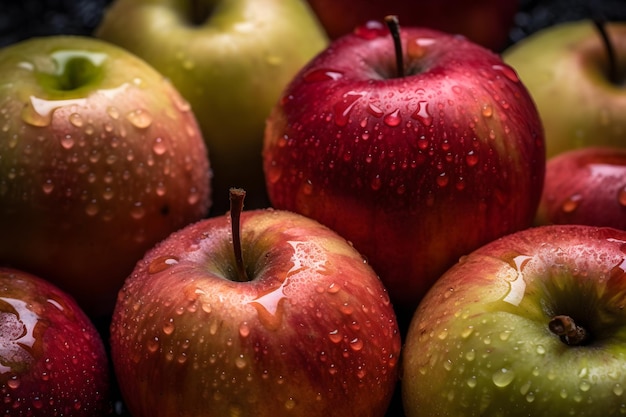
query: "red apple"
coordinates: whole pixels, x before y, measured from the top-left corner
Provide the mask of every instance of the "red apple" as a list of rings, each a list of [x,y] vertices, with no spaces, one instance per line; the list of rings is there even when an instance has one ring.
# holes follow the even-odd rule
[[[186,227],[170,236],[145,255],[120,292],[111,327],[112,358],[123,396],[133,417],[197,416],[206,415],[225,416],[246,415],[258,417],[303,416],[384,416],[397,382],[400,335],[394,311],[382,283],[357,251],[336,233],[307,217],[284,211],[261,209],[240,213],[241,207],[232,209],[230,216],[212,217]]]
[[[43,276],[74,296],[84,310],[91,315],[111,314],[118,289],[145,251],[172,232],[206,215],[209,207],[209,167],[207,150],[194,116],[186,102],[164,77],[143,61],[126,51],[99,40],[82,37],[53,36],[33,39],[9,46],[0,51],[0,218],[0,264],[11,265]]]
[[[567,151],[550,158],[547,162],[544,188],[537,214],[536,223],[540,225],[547,224],[583,224],[595,226],[605,226],[626,229],[626,149],[609,147],[586,147],[580,149]]]
[[[421,26],[467,36],[470,40],[497,51],[506,45],[509,32],[513,25],[515,14],[519,7],[519,0],[427,0],[415,1],[393,0],[307,0],[331,38],[337,38],[350,32],[357,26],[372,20],[378,20],[387,15],[397,14],[406,26]]]
[[[480,415],[484,417],[613,416],[623,415],[626,380],[626,309],[626,231],[581,225],[554,225],[527,229],[491,242],[462,259],[441,277],[422,301],[411,322],[403,353],[402,391],[407,417],[428,416],[455,417]]]
[[[348,239],[368,259],[387,287],[396,307],[405,307],[412,312],[421,297],[435,280],[462,255],[495,238],[530,226],[540,197],[545,166],[543,131],[535,106],[515,72],[493,53],[465,39],[423,28],[406,28],[401,31],[405,76],[398,76],[392,38],[383,24],[371,24],[333,42],[330,47],[302,69],[286,90],[268,119],[263,157],[268,192],[274,208],[294,211],[316,219]]]
[[[17,416],[50,417],[54,416],[93,417],[109,415],[111,411],[109,392],[109,366],[103,342],[94,326],[72,298],[66,293],[44,280],[22,271],[0,267],[0,392],[3,398],[0,410],[1,416]]]

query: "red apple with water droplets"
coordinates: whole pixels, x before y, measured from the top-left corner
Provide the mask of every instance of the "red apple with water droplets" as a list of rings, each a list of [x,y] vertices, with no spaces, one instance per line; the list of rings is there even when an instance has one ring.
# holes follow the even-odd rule
[[[66,293],[44,280],[22,271],[8,268],[0,268],[0,393],[3,399],[0,409],[0,416],[13,416],[50,417],[55,416],[94,417],[111,415],[111,404],[109,394],[109,366],[104,344],[94,326],[73,299]]]
[[[423,26],[455,34],[460,34],[477,43],[495,50],[503,48],[507,41],[509,32],[513,25],[515,14],[519,7],[519,0],[420,0],[415,1],[395,0],[307,0],[331,38],[335,39],[351,32],[354,28],[371,20],[377,20],[384,16],[392,14],[398,15],[406,26]]]
[[[230,215],[205,219],[173,234],[147,253],[120,291],[111,327],[112,358],[123,396],[133,417],[250,415],[258,417],[302,415],[309,417],[336,415],[349,416],[384,416],[397,382],[400,335],[394,311],[384,287],[372,269],[348,242],[318,222],[294,213],[269,209],[241,212],[241,206],[234,205]]]
[[[626,229],[626,149],[620,148],[592,146],[563,152],[547,160],[544,189],[537,213],[536,223],[540,225],[551,224],[581,224]]]
[[[11,265],[43,276],[74,296],[84,310],[92,316],[110,314],[122,283],[146,250],[174,231],[206,215],[210,204],[210,174],[207,150],[194,116],[187,103],[165,78],[146,63],[120,48],[95,39],[59,36],[33,39],[9,46],[0,52],[0,209],[0,264]]]
[[[543,130],[535,106],[516,73],[495,54],[465,39],[422,28],[404,28],[400,33],[402,54],[395,55],[393,38],[383,23],[371,23],[339,39],[303,69],[287,88],[268,119],[263,156],[268,193],[274,208],[294,211],[318,220],[349,240],[370,262],[385,284],[396,307],[412,311],[431,284],[462,255],[495,238],[529,226],[532,222],[541,192],[545,166]],[[402,56],[403,77],[397,70],[397,56]]]

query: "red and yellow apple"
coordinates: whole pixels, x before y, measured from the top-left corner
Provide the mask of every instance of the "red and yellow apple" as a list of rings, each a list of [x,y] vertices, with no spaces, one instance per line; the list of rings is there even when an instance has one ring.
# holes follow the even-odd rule
[[[121,48],[87,37],[54,36],[33,39],[9,46],[0,51],[0,227],[3,237],[0,241],[0,264],[14,266],[44,277],[71,294],[90,316],[111,314],[118,289],[145,251],[174,231],[205,216],[210,206],[210,172],[207,150],[190,106],[164,77],[143,61]]]

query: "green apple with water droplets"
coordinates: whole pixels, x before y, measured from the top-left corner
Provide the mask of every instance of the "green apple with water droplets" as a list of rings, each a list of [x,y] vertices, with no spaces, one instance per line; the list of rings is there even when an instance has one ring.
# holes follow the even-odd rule
[[[271,202],[275,208],[290,210],[312,217],[344,236],[368,259],[385,284],[396,307],[412,313],[420,299],[432,283],[462,255],[499,236],[527,227],[531,224],[540,196],[545,166],[542,126],[534,104],[514,71],[492,52],[463,38],[424,28],[402,27],[398,36],[401,53],[396,55],[392,36],[382,22],[371,22],[334,42],[299,72],[287,88],[268,119],[263,153],[266,182]]]
[[[0,228],[4,237],[0,240],[0,263],[32,272],[54,283],[74,297],[88,314],[95,316],[110,314],[122,283],[146,250],[174,231],[207,215],[210,203],[210,178],[208,154],[200,130],[188,104],[170,83],[148,64],[126,51],[103,41],[85,37],[56,36],[33,39],[9,46],[0,51]]]
[[[228,416],[243,415],[259,417],[302,416],[313,417],[335,415],[360,417],[384,415],[396,386],[401,343],[397,321],[386,290],[372,269],[347,241],[319,223],[298,214],[270,209],[260,209],[243,212],[234,204],[230,215],[208,218],[174,233],[146,254],[120,292],[111,327],[112,358],[123,396],[133,417],[206,416]]]
[[[609,23],[605,26],[615,58],[614,64],[610,64],[609,53],[601,35],[589,19],[564,23],[544,29],[527,37],[504,51],[503,59],[516,69],[522,81],[528,88],[537,106],[545,129],[547,158],[550,158],[565,151],[590,146],[607,146],[626,147],[626,87],[626,23],[620,22]],[[615,73],[611,76],[612,66]]]
[[[212,213],[222,215],[228,208],[228,191],[230,187],[244,187],[248,192],[248,206],[262,209],[268,205],[262,170],[261,153],[265,120],[284,87],[301,67],[326,46],[327,38],[317,19],[304,0],[115,0],[110,6],[95,32],[96,36],[119,45],[139,55],[168,77],[190,103],[197,117],[212,156],[214,199]]]
[[[610,417],[622,415],[626,409],[626,265],[626,231],[582,225],[551,225],[527,229],[493,241],[464,257],[439,279],[422,301],[411,322],[403,352],[402,395],[407,417],[466,417],[479,415],[483,417],[547,417],[573,415],[581,417]]]
[[[0,408],[0,415],[42,417],[62,416],[85,417],[102,417],[111,415],[109,364],[103,341],[93,324],[71,296],[45,280],[31,274],[16,269],[0,267],[0,392],[3,398]]]

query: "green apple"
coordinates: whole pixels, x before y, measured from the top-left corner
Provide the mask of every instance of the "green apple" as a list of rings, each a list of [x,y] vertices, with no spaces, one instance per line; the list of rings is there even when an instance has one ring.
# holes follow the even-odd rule
[[[626,147],[626,89],[624,85],[626,78],[626,23],[613,23],[606,26],[609,38],[615,53],[616,80],[610,80],[607,49],[599,32],[591,21],[573,21],[546,28],[518,42],[503,53],[503,59],[515,69],[535,101],[544,125],[546,140],[546,150],[548,158],[564,151],[592,145],[602,145]]]
[[[200,123],[211,157],[213,172],[214,212],[220,214],[228,209],[228,189],[234,185],[248,190],[248,207],[265,206],[266,200],[261,159],[261,152],[265,120],[286,84],[305,63],[326,46],[327,38],[316,17],[303,0],[117,0],[110,7],[95,32],[96,36],[122,46],[142,57],[170,79],[191,105]]]
[[[119,288],[145,251],[174,231],[207,215],[210,203],[209,159],[200,129],[188,104],[166,79],[144,61],[116,46],[94,38],[69,36],[52,36],[32,39],[6,47],[0,53],[0,264],[13,266],[45,278],[71,294],[90,316],[111,314]]]
[[[582,225],[553,225],[527,229],[493,241],[463,258],[437,281],[418,308],[407,333],[403,359],[402,392],[407,417],[471,417],[551,417],[555,416],[608,417],[624,415],[626,407],[626,231]]]

